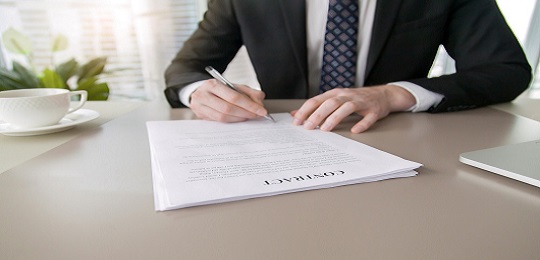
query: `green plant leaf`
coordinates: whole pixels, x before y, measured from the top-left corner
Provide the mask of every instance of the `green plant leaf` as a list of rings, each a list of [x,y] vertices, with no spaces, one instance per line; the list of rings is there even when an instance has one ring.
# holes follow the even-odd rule
[[[20,76],[17,74],[11,71],[4,68],[0,67],[0,78],[12,80],[12,81],[21,83]]]
[[[14,86],[9,85],[9,82],[5,82],[4,78],[0,78],[0,92],[3,91],[8,90],[12,90],[17,88],[12,87]]]
[[[16,74],[4,68],[0,68],[0,91],[7,90],[25,88]]]
[[[16,84],[10,80],[2,77],[0,77],[0,91],[10,90],[17,89],[19,85]]]
[[[54,38],[52,48],[52,52],[63,51],[61,50],[66,50],[68,46],[68,39],[63,35],[59,34]]]
[[[10,27],[10,28],[5,31],[2,35],[2,39],[5,47],[10,52],[19,54],[28,55],[32,52],[33,49],[32,44],[29,38],[23,34],[14,29]]]
[[[92,100],[103,101],[108,100],[110,90],[108,86],[108,84],[103,82],[95,85],[91,89],[88,93],[88,100]]]
[[[78,81],[79,82],[87,78],[93,77],[98,75],[102,73],[107,62],[107,58],[105,57],[100,57],[93,59],[81,66],[78,75],[79,76]]]
[[[79,68],[78,66],[78,62],[73,58],[61,64],[60,64],[55,68],[55,72],[62,78],[65,84],[67,84],[67,82],[72,76],[76,75],[77,72]]]
[[[84,90],[88,91],[92,86],[96,84],[97,80],[98,80],[97,77],[89,77],[79,82],[76,90]]]
[[[76,90],[86,90],[88,93],[88,100],[107,100],[109,95],[110,90],[107,83],[97,83],[98,78],[96,77],[90,77],[81,81],[78,86]]]
[[[62,88],[69,89],[62,79],[56,72],[52,70],[47,68],[48,69],[43,70],[43,74],[40,78],[43,87],[48,88]]]
[[[19,63],[15,61],[13,63],[13,72],[17,74],[20,78],[20,82],[26,87],[24,88],[37,88],[41,86],[40,80],[38,78],[34,73]]]

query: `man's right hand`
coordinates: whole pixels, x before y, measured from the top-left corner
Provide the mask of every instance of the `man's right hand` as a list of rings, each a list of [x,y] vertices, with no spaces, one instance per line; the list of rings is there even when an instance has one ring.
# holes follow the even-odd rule
[[[207,120],[223,122],[240,122],[266,115],[268,113],[261,103],[265,97],[264,92],[256,90],[244,85],[235,85],[242,93],[240,93],[222,84],[218,81],[214,79],[208,79],[200,87],[191,94],[190,107],[197,117]]]

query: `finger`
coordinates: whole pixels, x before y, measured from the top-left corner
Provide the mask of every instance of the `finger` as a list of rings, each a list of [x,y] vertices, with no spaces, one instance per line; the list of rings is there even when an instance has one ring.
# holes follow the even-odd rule
[[[320,127],[321,130],[326,131],[330,131],[334,129],[341,121],[353,113],[357,110],[357,106],[353,105],[355,104],[351,102],[345,102],[330,115],[328,116],[324,122]]]
[[[268,114],[268,113],[262,104],[262,100],[255,101],[246,93],[242,93],[238,91],[229,88],[225,86],[218,88],[214,88],[214,94],[226,101],[244,110],[259,116],[264,116]],[[260,95],[260,93],[255,93],[251,90],[246,89],[249,87],[243,87],[243,85],[240,89],[244,90],[255,97]]]
[[[294,117],[293,124],[298,125],[302,125],[315,110],[323,103],[324,99],[321,98],[321,95],[317,96],[309,99],[305,101],[301,107],[295,112]]]
[[[340,97],[334,97],[324,101],[304,122],[304,129],[314,129],[318,126],[322,124],[326,119],[340,107],[346,102]]]
[[[343,95],[348,96],[343,92],[348,90],[346,89],[337,88],[325,92],[321,94],[309,99],[295,112],[294,117],[295,118],[293,122],[296,125],[300,125],[304,123],[314,112],[319,107],[327,100],[333,98],[343,96]]]
[[[225,88],[225,92],[228,90],[234,93],[230,93],[230,95],[241,95],[235,91],[223,86],[211,86],[209,87],[201,88],[193,92],[190,106],[197,116],[201,117],[203,116],[207,119],[223,122],[227,122],[230,120],[238,121],[240,119],[229,119],[232,118],[239,118],[248,119],[255,118],[258,116],[251,112],[245,110],[225,100],[216,94],[218,88]]]
[[[242,117],[239,117],[231,115],[228,115],[221,112],[220,111],[208,106],[200,106],[197,110],[193,110],[196,116],[201,119],[214,121],[231,123],[236,122],[240,122],[245,121],[249,118]]]
[[[226,100],[220,98],[216,98],[211,104],[212,104],[211,108],[216,111],[213,118],[214,120],[222,122],[230,122],[229,119],[232,118],[243,118],[244,120],[248,119],[252,119],[258,117],[258,115],[241,107],[240,107],[235,103],[231,103]],[[234,120],[237,121],[239,120]]]
[[[351,128],[351,132],[354,133],[360,133],[365,131],[371,127],[379,118],[378,118],[377,114],[373,113],[368,113],[357,123]]]
[[[291,116],[293,116],[293,118],[298,110],[294,110],[290,112]]]

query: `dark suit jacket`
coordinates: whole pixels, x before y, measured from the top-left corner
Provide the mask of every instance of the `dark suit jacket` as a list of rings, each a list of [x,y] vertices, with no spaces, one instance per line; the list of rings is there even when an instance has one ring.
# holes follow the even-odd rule
[[[371,42],[366,71],[366,86],[383,84],[395,81],[408,81],[445,96],[440,104],[429,111],[434,112],[462,110],[512,100],[529,86],[531,71],[521,48],[500,12],[494,0],[378,0],[375,15]],[[209,64],[222,72],[242,45],[246,46],[263,91],[268,99],[308,99],[306,28],[306,13],[305,0],[214,0],[209,2],[208,10],[199,27],[185,44],[166,71],[166,97],[172,107],[182,107],[178,97],[179,89],[190,83],[210,78],[203,68]],[[441,43],[456,61],[457,73],[436,78],[427,77],[438,48]]]

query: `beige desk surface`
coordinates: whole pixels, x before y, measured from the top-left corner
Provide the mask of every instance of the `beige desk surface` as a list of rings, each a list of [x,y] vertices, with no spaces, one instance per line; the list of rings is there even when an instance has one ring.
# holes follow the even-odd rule
[[[338,133],[380,149],[424,164],[417,177],[362,184],[162,212],[154,212],[150,159],[145,121],[187,119],[194,117],[188,109],[170,110],[165,103],[151,103],[102,125],[85,129],[70,140],[0,174],[0,259],[538,259],[540,255],[540,189],[465,165],[458,161],[459,153],[500,145],[540,139],[540,122],[491,108],[444,114],[410,113],[394,114],[379,122],[368,132],[356,135],[347,132],[355,118],[339,126]],[[285,112],[300,105],[300,101],[270,101],[267,106],[271,112]]]
[[[89,101],[84,105],[83,109],[90,109],[100,113],[100,117],[94,120],[87,122],[65,131],[51,134],[27,137],[15,137],[0,135],[0,174],[9,169],[56,147],[74,138],[83,132],[89,129],[95,128],[146,103],[143,102],[118,101]]]
[[[540,121],[540,99],[531,99],[522,96],[512,102],[495,105],[492,107],[494,108],[514,114],[522,116],[539,121]]]

